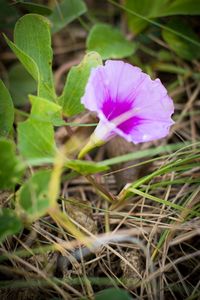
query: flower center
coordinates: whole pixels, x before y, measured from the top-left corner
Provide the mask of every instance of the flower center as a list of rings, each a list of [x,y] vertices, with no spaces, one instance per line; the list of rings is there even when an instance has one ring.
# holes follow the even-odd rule
[[[141,119],[135,115],[134,116],[134,111],[132,107],[132,102],[128,101],[116,101],[108,100],[103,103],[102,110],[107,120],[115,122],[116,119],[117,121],[116,127],[122,130],[126,134],[130,133],[132,129],[140,123]],[[133,111],[133,115],[131,118],[131,109]],[[126,119],[126,112],[128,117]],[[122,117],[120,123],[120,116]]]
[[[126,112],[128,112],[132,107],[132,103],[127,101],[116,101],[108,100],[103,103],[103,105],[102,110],[104,114],[108,120],[112,120],[118,117]]]

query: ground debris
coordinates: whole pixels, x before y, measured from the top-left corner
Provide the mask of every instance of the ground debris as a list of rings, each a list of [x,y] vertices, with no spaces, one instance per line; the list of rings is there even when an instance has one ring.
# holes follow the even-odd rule
[[[127,250],[122,252],[121,255],[127,260],[121,260],[120,262],[120,266],[122,270],[123,274],[123,277],[125,280],[140,279],[140,276],[138,275],[142,275],[144,271],[144,264],[141,253],[139,250],[135,249],[132,249],[128,251]],[[127,262],[131,264],[131,266],[128,264],[127,263]]]
[[[68,215],[77,222],[85,228],[90,232],[94,234],[97,233],[97,226],[93,218],[92,213],[92,209],[91,204],[89,201],[85,200],[80,200],[74,199],[71,201],[70,199],[70,202],[67,202],[66,207]]]

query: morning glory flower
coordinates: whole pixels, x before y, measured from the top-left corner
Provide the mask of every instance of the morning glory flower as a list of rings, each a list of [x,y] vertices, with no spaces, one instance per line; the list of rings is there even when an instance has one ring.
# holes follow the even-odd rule
[[[174,123],[171,117],[174,111],[174,107],[172,99],[168,96],[167,91],[159,79],[153,80],[139,68],[131,65],[122,61],[108,60],[104,66],[99,66],[92,70],[83,96],[81,102],[87,109],[96,113],[99,119],[99,123],[91,137],[89,142],[80,153],[78,157],[83,157],[89,150],[104,143],[113,137],[118,135],[130,142],[137,144],[143,142],[147,142],[165,137],[169,132],[170,126]]]

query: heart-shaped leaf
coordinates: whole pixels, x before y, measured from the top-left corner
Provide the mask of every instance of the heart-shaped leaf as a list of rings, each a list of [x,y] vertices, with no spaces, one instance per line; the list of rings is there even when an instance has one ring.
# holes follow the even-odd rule
[[[84,110],[84,108],[80,101],[84,93],[86,84],[92,68],[102,64],[102,62],[101,58],[99,54],[95,52],[89,52],[89,53],[85,55],[85,56],[79,65],[72,68],[69,73],[67,77],[67,78],[63,92],[59,99],[59,103],[62,105],[63,109],[63,113],[67,116],[72,116],[79,113]]]
[[[9,133],[12,127],[14,119],[14,109],[12,100],[10,95],[2,80],[0,80],[0,136],[7,136]]]
[[[25,158],[30,159],[43,158],[50,157],[54,157],[56,149],[56,147],[54,137],[54,132],[53,125],[49,122],[40,121],[36,119],[32,118],[31,118],[24,122],[21,122],[18,126],[18,145],[20,152]]]
[[[127,57],[133,54],[137,48],[137,44],[129,41],[125,39],[125,38],[119,30],[107,24],[96,24],[91,30],[88,36],[87,41],[87,49],[90,51],[95,51],[99,53],[102,57],[103,59],[114,58],[122,58]]]
[[[50,170],[43,170],[36,173],[26,182],[23,185],[19,190],[17,194],[17,202],[20,208],[21,209],[26,213],[29,220],[32,221],[44,215],[47,211],[49,207],[48,190],[48,186],[51,174]]]
[[[0,210],[0,242],[1,242],[6,238],[11,235],[17,233],[23,228],[21,220],[18,217],[14,211],[8,208],[3,208],[1,209]]]
[[[49,20],[51,21],[52,25],[52,32],[54,33],[60,30],[66,26],[68,24],[77,18],[81,15],[86,12],[87,9],[85,3],[81,0],[64,0],[60,2],[62,3],[56,3],[55,7],[52,14],[50,15]]]
[[[44,17],[39,15],[33,14],[27,14],[18,20],[15,27],[14,34],[14,43],[5,37],[7,42],[10,47],[27,70],[33,77],[38,83],[38,95],[48,99],[54,101],[56,97],[54,87],[52,71],[52,55],[50,25],[49,21]]]
[[[0,189],[12,189],[16,183],[18,183],[20,179],[23,172],[23,166],[16,156],[15,151],[15,146],[13,142],[2,138],[0,140]]]

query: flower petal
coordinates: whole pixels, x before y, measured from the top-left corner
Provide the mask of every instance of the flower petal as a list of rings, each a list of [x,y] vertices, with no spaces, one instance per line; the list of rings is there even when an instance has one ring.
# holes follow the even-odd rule
[[[146,75],[142,72],[140,68],[136,67],[134,67],[131,65],[122,61],[116,61],[108,60],[105,65],[104,74],[104,75],[106,79],[106,84],[109,91],[109,95],[113,102],[117,102],[115,103],[121,102],[128,101],[132,102],[134,98],[134,95],[138,87],[142,82],[145,78]]]
[[[149,76],[146,76],[146,78],[140,86],[140,87],[137,92],[137,94],[134,100],[134,108],[138,113],[136,114],[144,119],[153,120],[162,120],[166,121],[166,119],[170,118],[173,112],[174,112],[174,108],[173,103],[171,99],[167,94],[167,91],[160,81],[159,79],[153,80],[151,80]]]
[[[132,103],[133,98],[136,90],[140,83],[144,80],[146,75],[137,67],[134,67],[129,64],[125,63],[121,61],[116,61],[108,60],[105,65],[96,68],[92,70],[86,89],[85,93],[80,102],[87,108],[92,111],[96,111],[97,113],[102,110],[104,103],[110,101],[113,109],[115,108],[115,104],[126,101]]]
[[[175,122],[170,122],[166,123],[157,121],[148,120],[144,120],[138,125],[134,126],[129,134],[124,134],[126,133],[118,130],[120,129],[115,130],[116,134],[117,134],[123,137],[128,141],[135,143],[135,144],[143,142],[146,142],[162,138],[166,136],[169,132],[170,126]]]

